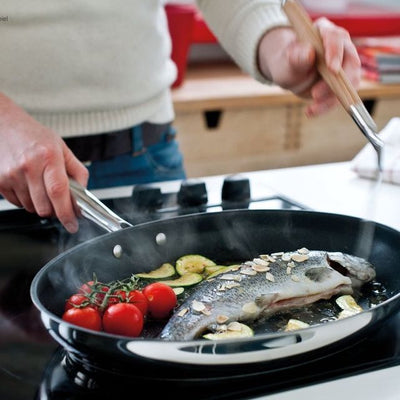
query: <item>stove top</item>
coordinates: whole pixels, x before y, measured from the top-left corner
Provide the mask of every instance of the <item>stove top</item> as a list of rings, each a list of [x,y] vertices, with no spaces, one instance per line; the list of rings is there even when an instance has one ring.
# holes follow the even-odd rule
[[[0,211],[0,398],[9,400],[48,399],[95,399],[109,398],[117,393],[141,387],[150,395],[153,387],[163,387],[170,391],[186,390],[193,399],[217,399],[250,398],[291,388],[400,364],[400,315],[394,315],[379,329],[369,334],[361,341],[314,358],[277,368],[270,368],[233,379],[219,380],[207,379],[207,385],[201,380],[168,381],[158,377],[159,386],[130,377],[128,382],[121,376],[108,374],[101,379],[78,363],[57,344],[42,326],[39,313],[31,302],[29,292],[31,281],[38,270],[52,258],[71,247],[105,233],[100,228],[88,221],[82,219],[79,232],[74,235],[68,234],[56,220],[39,218],[22,210],[13,209]],[[257,209],[305,209],[306,207],[276,193],[260,190],[254,196],[250,180],[240,175],[234,175],[224,179],[218,195],[208,190],[203,180],[183,181],[176,192],[163,192],[163,184],[135,186],[129,196],[104,198],[103,202],[123,218],[135,225],[140,223],[187,214],[242,208]]]

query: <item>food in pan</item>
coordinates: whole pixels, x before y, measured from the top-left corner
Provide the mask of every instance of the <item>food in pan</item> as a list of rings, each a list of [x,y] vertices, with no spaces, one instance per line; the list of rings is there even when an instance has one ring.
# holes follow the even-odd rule
[[[216,264],[215,262],[204,256],[197,254],[189,254],[181,257],[177,260],[174,267],[170,264],[164,264],[160,267],[148,273],[136,273],[134,277],[146,279],[162,279],[162,282],[174,288],[183,287],[188,287],[196,284],[205,279],[227,271],[230,268],[236,267],[238,265],[233,265],[229,266]],[[160,273],[160,271],[166,271],[166,265],[168,265],[168,276]],[[164,278],[170,278],[168,279],[163,279]]]
[[[230,265],[219,265],[204,256],[193,254],[180,257],[174,265],[166,263],[149,272],[137,273],[123,280],[106,283],[99,282],[96,278],[82,285],[66,302],[64,320],[90,329],[134,337],[140,336],[161,338],[167,340],[187,340],[201,338],[212,340],[254,336],[257,322],[279,319],[278,323],[271,322],[270,331],[301,329],[320,322],[310,321],[308,308],[317,304],[319,308],[316,313],[323,316],[331,307],[336,307],[335,315],[330,319],[338,319],[353,315],[363,310],[351,295],[359,292],[365,283],[375,280],[375,271],[372,265],[364,259],[338,252],[313,251],[303,248],[296,251],[260,255],[251,261]],[[303,322],[303,315],[298,310],[305,312],[306,317]]]
[[[216,263],[208,258],[201,255],[195,254],[191,254],[189,255],[185,255],[179,258],[176,262],[176,270],[179,275],[183,275],[189,272],[193,273],[197,273],[201,275],[210,273],[215,271]]]
[[[250,337],[254,336],[254,330],[249,326],[235,321],[223,326],[225,327],[216,332],[209,332],[203,335],[203,339],[213,340],[230,339],[237,338]]]
[[[276,313],[305,306],[323,299],[329,299],[336,295],[350,295],[356,289],[375,278],[375,271],[372,265],[364,259],[338,252],[313,251],[303,248],[296,251],[262,255],[216,276],[204,280],[196,286],[192,293],[176,310],[163,329],[159,337],[165,340],[191,340],[226,329],[226,325],[234,321],[250,325],[256,321],[268,318]]]
[[[164,280],[163,279],[163,283],[175,288],[179,287],[183,287],[192,286],[202,281],[203,277],[199,274],[197,273],[187,272],[182,275],[174,279]]]
[[[158,268],[149,272],[145,272],[136,274],[137,278],[152,279],[159,279],[168,278],[172,276],[176,273],[175,268],[172,264],[168,263],[164,263]]]
[[[163,320],[169,317],[172,311],[177,306],[177,295],[171,287],[161,282],[148,283],[139,287],[136,277],[131,277],[125,280],[108,283],[101,283],[96,279],[83,284],[65,303],[65,310],[61,318],[65,321],[88,329],[126,336],[137,337],[142,333],[147,317],[156,320]]]

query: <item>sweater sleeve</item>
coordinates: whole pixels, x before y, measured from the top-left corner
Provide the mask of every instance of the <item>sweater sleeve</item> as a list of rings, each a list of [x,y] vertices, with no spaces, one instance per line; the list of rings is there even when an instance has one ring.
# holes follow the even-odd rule
[[[226,50],[241,69],[248,73],[260,82],[266,83],[267,81],[258,68],[257,59],[258,44],[264,34],[269,30],[275,27],[290,25],[284,13],[281,9],[281,0],[197,0],[198,6],[208,25],[215,35],[222,47]]]

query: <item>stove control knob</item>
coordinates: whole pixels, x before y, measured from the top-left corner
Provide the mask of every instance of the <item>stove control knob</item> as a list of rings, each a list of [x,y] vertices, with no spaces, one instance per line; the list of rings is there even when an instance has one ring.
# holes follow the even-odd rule
[[[236,175],[231,175],[225,178],[223,183],[222,192],[222,200],[225,201],[238,202],[249,201],[251,197],[250,194],[250,183],[249,179],[239,174],[234,174]]]
[[[160,188],[143,185],[137,185],[133,187],[132,196],[132,200],[134,204],[137,208],[146,209],[153,209],[157,208],[161,206],[163,201],[161,192]]]
[[[207,191],[205,183],[201,181],[193,179],[189,179],[182,182],[177,197],[179,205],[184,206],[196,206],[206,204],[208,200]]]

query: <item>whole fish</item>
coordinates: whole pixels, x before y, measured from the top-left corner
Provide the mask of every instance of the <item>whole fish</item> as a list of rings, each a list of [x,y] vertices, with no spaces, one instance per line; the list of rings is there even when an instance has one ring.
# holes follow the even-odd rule
[[[352,294],[354,289],[375,278],[375,269],[369,262],[361,258],[340,252],[313,251],[303,248],[292,252],[282,252],[262,255],[199,283],[190,296],[179,306],[165,326],[160,334],[160,338],[166,340],[192,340],[200,337],[207,331],[216,331],[220,325],[236,321],[241,322],[249,322],[270,316],[277,312],[296,308],[310,304],[322,299],[330,299],[333,295]]]

